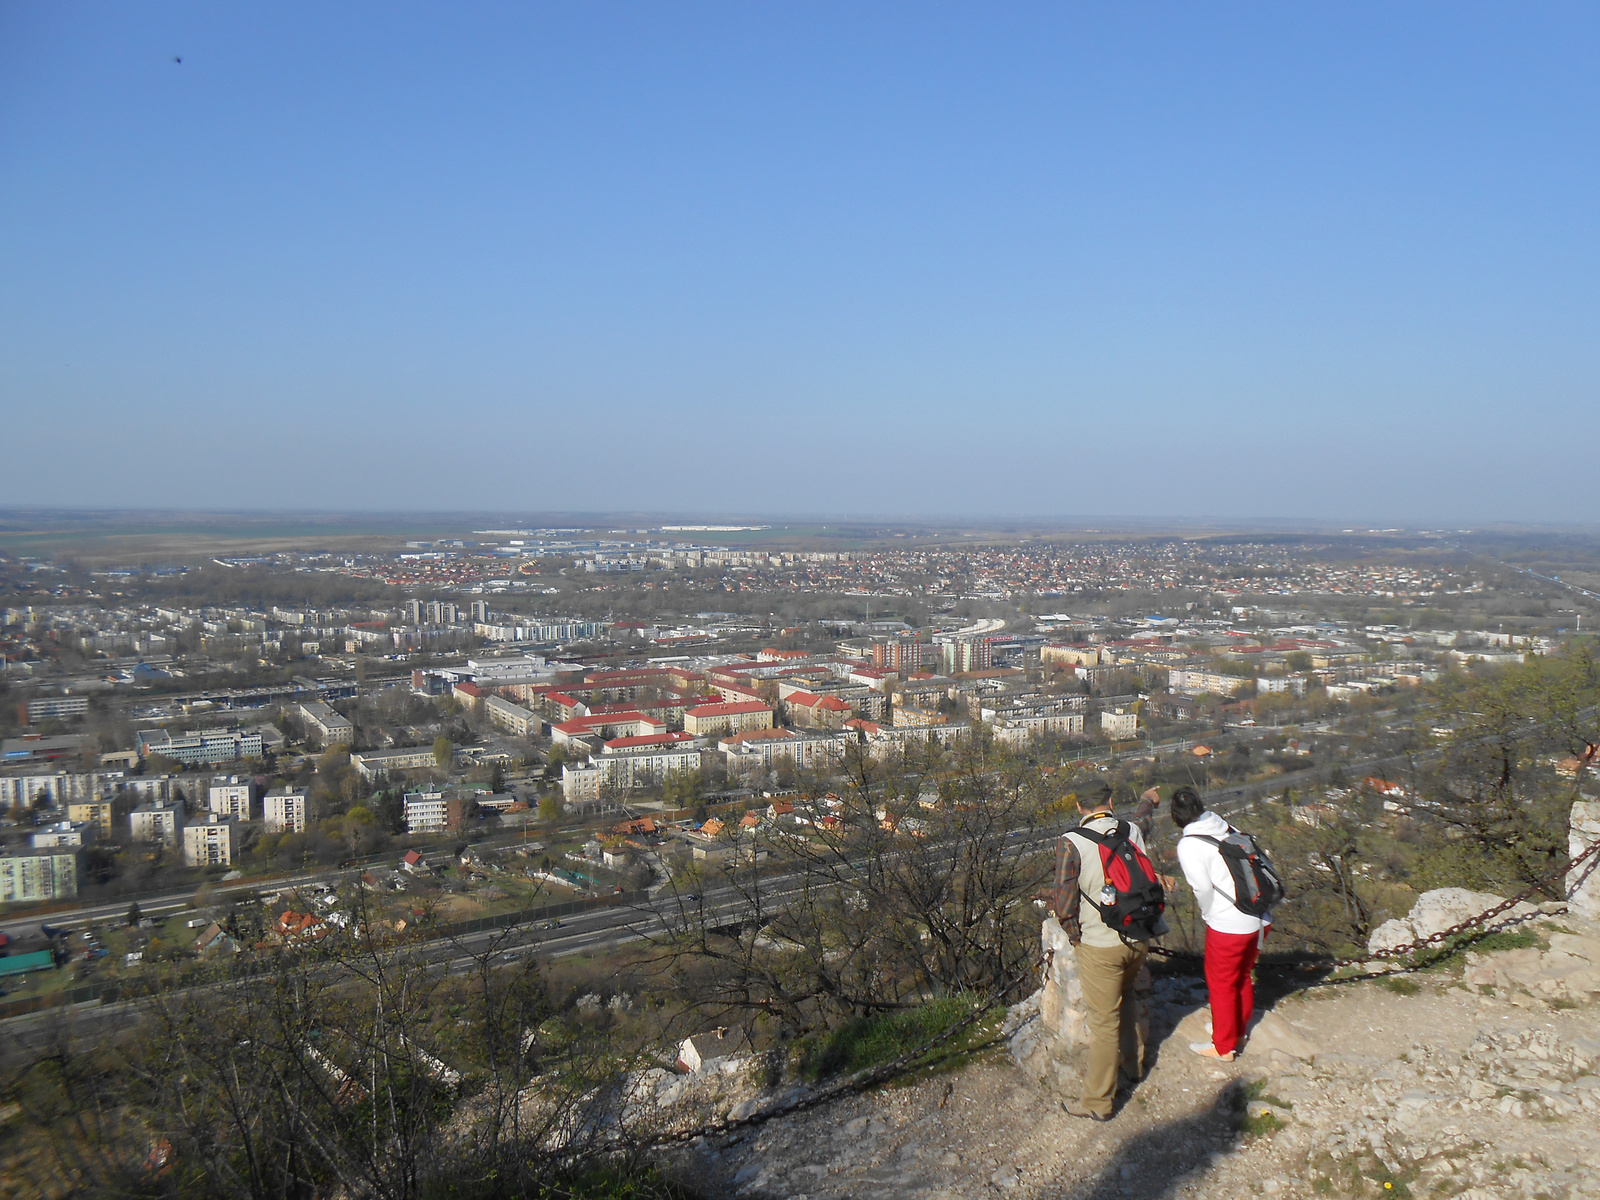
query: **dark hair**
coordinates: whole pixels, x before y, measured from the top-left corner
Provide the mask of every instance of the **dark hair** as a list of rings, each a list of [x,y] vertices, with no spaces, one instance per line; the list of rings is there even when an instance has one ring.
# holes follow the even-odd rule
[[[1109,807],[1112,802],[1114,794],[1113,787],[1102,781],[1098,786],[1086,788],[1080,796],[1079,805],[1084,808]]]
[[[1185,827],[1196,820],[1206,811],[1204,803],[1198,793],[1192,788],[1185,786],[1175,790],[1171,798],[1171,817],[1178,826]]]

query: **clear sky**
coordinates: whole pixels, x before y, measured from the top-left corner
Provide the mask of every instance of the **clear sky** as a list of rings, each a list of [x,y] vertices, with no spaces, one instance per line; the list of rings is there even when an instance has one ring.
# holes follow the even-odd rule
[[[284,508],[642,510],[859,514],[1312,516],[1401,522],[1600,521],[1595,469],[1600,405],[1600,9],[1592,4],[759,4],[41,3],[0,4],[0,504]]]

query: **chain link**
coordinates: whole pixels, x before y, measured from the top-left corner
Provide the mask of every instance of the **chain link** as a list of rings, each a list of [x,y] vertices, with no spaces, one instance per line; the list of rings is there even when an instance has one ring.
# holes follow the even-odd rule
[[[1365,954],[1318,961],[1333,969],[1370,962],[1400,958],[1441,943],[1460,934],[1481,926],[1540,892],[1558,876],[1567,875],[1584,863],[1590,863],[1579,881],[1579,886],[1600,862],[1600,840],[1589,846],[1577,857],[1548,873],[1522,892],[1482,912],[1435,933],[1398,946]],[[1151,945],[1150,952],[1167,959],[1203,962],[1203,956],[1192,952]],[[1569,899],[1572,891],[1563,890]]]

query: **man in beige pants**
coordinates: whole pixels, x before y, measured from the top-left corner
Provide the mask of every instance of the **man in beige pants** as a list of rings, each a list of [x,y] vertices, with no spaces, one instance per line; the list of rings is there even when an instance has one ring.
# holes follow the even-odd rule
[[[1089,1058],[1079,1103],[1068,1102],[1063,1106],[1070,1114],[1104,1122],[1113,1115],[1119,1065],[1132,1080],[1143,1078],[1144,1034],[1138,1023],[1134,985],[1146,962],[1147,950],[1142,943],[1128,941],[1104,922],[1095,901],[1104,883],[1098,844],[1070,830],[1057,843],[1056,879],[1050,905],[1074,949],[1089,1029]],[[1079,827],[1109,834],[1116,826],[1110,786],[1103,786],[1092,798],[1078,800]],[[1143,851],[1160,796],[1153,788],[1144,794],[1130,822],[1130,839]]]

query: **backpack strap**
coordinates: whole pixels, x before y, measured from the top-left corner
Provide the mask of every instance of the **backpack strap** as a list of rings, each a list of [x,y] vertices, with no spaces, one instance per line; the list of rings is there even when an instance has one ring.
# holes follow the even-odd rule
[[[1113,830],[1104,832],[1093,830],[1084,826],[1076,827],[1068,832],[1079,834],[1091,841],[1103,847],[1109,847],[1121,841],[1130,840],[1130,830],[1126,822],[1118,820],[1116,826]]]

